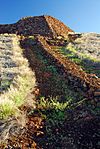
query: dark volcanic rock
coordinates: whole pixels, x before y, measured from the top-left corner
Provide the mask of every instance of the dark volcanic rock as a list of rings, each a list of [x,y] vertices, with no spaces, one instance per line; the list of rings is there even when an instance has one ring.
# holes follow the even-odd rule
[[[25,35],[39,35],[52,37],[60,35],[62,36],[66,36],[68,33],[69,32],[74,32],[71,29],[58,20],[50,16],[36,16],[34,17],[29,17],[23,18],[16,23],[15,24],[1,25],[0,26],[0,33],[13,33]]]

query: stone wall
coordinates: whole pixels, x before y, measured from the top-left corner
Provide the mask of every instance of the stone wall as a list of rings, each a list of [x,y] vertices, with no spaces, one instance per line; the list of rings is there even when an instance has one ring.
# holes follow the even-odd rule
[[[38,35],[39,34],[43,36],[52,36],[53,33],[52,32],[49,27],[47,22],[46,21],[44,16],[40,16],[38,17],[31,17],[21,20],[16,23],[17,29],[18,34],[29,35],[33,35],[34,34]]]
[[[14,24],[0,25],[0,33],[15,33],[21,35],[21,34],[24,35],[40,35],[44,36],[53,37],[59,35],[65,36],[65,35],[69,33],[67,32],[72,32],[72,30],[65,26],[63,23],[56,19],[50,16],[41,16],[37,17],[27,17],[20,20],[16,23]]]
[[[70,28],[65,25],[63,25],[65,24],[60,21],[50,16],[44,16],[50,28],[55,36],[65,36],[66,38],[66,35],[70,32],[74,32],[74,31],[70,29]]]
[[[0,34],[8,33],[11,34],[16,33],[16,25],[12,24],[8,24],[4,25],[0,25]]]
[[[67,79],[69,84],[76,90],[80,91],[81,90],[85,96],[86,97],[91,99],[95,99],[95,98],[99,99],[100,97],[100,79],[98,78],[92,78],[88,75],[90,74],[85,73],[80,67],[68,59],[63,56],[62,54],[58,53],[57,53],[52,49],[51,48],[47,43],[44,37],[39,36],[36,38],[37,44],[38,42],[38,47],[40,47],[39,50],[43,50],[42,51],[50,61],[58,67],[60,73]]]

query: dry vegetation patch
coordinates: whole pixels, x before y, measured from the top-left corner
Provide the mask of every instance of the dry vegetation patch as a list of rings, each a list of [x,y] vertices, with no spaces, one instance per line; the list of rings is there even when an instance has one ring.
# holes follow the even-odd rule
[[[23,57],[23,49],[20,48],[18,38],[16,35],[1,35],[1,40],[2,44],[0,45],[1,47],[2,45],[0,55],[1,53],[1,63],[0,61],[1,67],[1,83],[0,90],[1,88],[0,103],[0,134],[1,132],[0,139],[1,141],[7,139],[9,136],[10,128],[11,130],[13,126],[14,127],[13,123],[16,124],[20,123],[20,125],[24,126],[26,122],[25,123],[26,119],[26,111],[22,111],[21,108],[22,105],[34,107],[35,103],[34,102],[34,98],[36,97],[30,95],[32,90],[34,90],[34,88],[36,85],[36,80],[34,71],[33,71],[29,68],[28,61],[27,59]],[[3,127],[4,124],[3,121],[9,124],[8,125]],[[13,119],[15,119],[15,123],[14,123]],[[6,122],[10,120],[10,123]],[[7,63],[8,65],[6,66],[5,64]],[[30,98],[27,97],[30,96]],[[8,56],[7,54],[8,51]],[[2,60],[3,57],[3,62]],[[17,119],[17,123],[16,121]]]

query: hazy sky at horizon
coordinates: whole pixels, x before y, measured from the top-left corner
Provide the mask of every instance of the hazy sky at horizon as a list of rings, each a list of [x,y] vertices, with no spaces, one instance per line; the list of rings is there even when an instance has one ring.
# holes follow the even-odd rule
[[[96,32],[100,33],[100,0],[0,0],[0,24],[8,24],[17,22],[20,18],[27,16],[33,16],[46,15],[50,15],[60,20],[70,27],[72,29],[77,32]]]

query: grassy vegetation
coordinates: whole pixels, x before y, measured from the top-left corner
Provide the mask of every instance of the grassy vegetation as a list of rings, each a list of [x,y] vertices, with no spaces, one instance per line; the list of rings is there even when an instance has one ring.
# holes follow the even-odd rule
[[[40,99],[37,104],[37,108],[29,113],[30,115],[33,114],[33,115],[37,113],[43,118],[45,122],[44,129],[44,136],[41,137],[38,143],[40,144],[40,146],[47,148],[57,148],[59,149],[63,147],[68,147],[77,149],[77,146],[80,144],[80,146],[86,147],[89,145],[84,144],[84,141],[82,145],[81,142],[79,143],[80,138],[83,137],[83,141],[84,139],[83,134],[83,130],[76,136],[75,137],[75,133],[78,133],[81,124],[81,128],[83,124],[84,127],[84,122],[85,122],[84,118],[84,114],[88,111],[93,117],[98,115],[99,117],[99,104],[98,106],[94,106],[94,104],[90,101],[84,99],[78,102],[74,103],[70,102],[72,101],[67,101],[63,102],[59,101],[59,97],[54,98],[52,97],[44,98],[46,97],[40,97]],[[77,110],[78,107],[82,109],[81,110]],[[81,123],[81,119],[83,118],[83,123]],[[78,135],[79,136],[81,137],[77,139]],[[90,118],[91,120],[91,116],[86,119]],[[99,133],[95,131],[95,133],[96,133],[98,134]],[[86,133],[84,129],[84,134]],[[92,141],[91,145],[93,143]]]
[[[3,97],[3,101],[1,102],[0,103],[0,119],[7,119],[9,115],[10,116],[14,116],[12,115],[16,116],[14,115],[18,116],[15,114],[18,114],[18,109],[16,109],[16,108],[13,101],[8,99],[9,98]],[[0,100],[2,100],[1,98]]]
[[[98,63],[99,65],[100,61],[95,58],[85,55],[87,54],[79,53],[77,48],[76,50],[74,47],[74,46],[69,45],[65,47],[59,47],[56,49],[54,49],[61,52],[59,53],[61,53],[66,57],[70,59],[78,65],[85,71],[88,73],[93,73],[94,75],[94,73],[98,76],[100,76],[100,71],[98,68],[97,70],[95,66],[94,68],[94,64]]]
[[[14,70],[15,75],[16,74],[12,82],[13,83],[9,83],[8,79],[7,81],[6,79],[3,83],[2,81],[2,86],[4,86],[4,87],[9,85],[9,89],[3,93],[1,94],[0,99],[0,119],[6,119],[13,116],[18,117],[20,114],[21,116],[21,111],[19,110],[21,106],[27,102],[27,97],[28,95],[35,86],[36,84],[35,80],[35,76],[33,72],[31,71],[29,67],[28,62],[22,55],[23,51],[19,46],[18,39],[16,38],[14,38],[13,41],[14,48],[11,50],[13,50],[13,54],[12,58],[14,62],[15,62],[17,66]],[[31,98],[30,101],[31,103]],[[33,104],[32,102],[31,104]]]
[[[67,47],[67,49],[75,54],[79,55],[80,58],[83,59],[85,58],[90,60],[94,62],[99,62],[100,60],[99,60],[92,56],[82,53],[78,53],[78,49],[74,47],[74,44],[73,46],[69,44]]]
[[[13,116],[11,115],[18,116],[19,110],[18,108],[26,102],[27,98],[27,96],[31,90],[33,86],[32,81],[34,82],[33,77],[33,75],[32,74],[26,74],[26,76],[20,76],[14,80],[14,81],[13,85],[11,85],[8,91],[2,95],[1,94],[0,101],[3,101],[1,102],[0,103],[0,118],[3,119],[8,118],[8,116]]]

